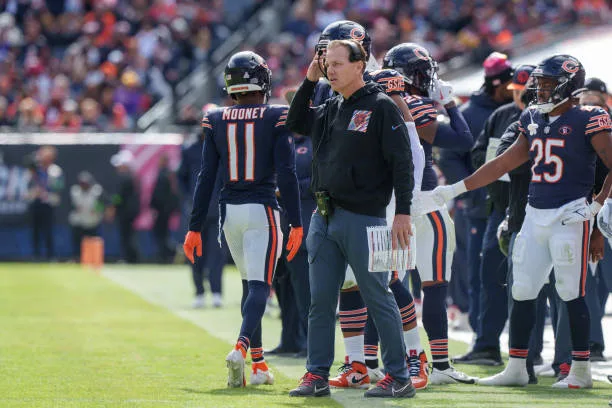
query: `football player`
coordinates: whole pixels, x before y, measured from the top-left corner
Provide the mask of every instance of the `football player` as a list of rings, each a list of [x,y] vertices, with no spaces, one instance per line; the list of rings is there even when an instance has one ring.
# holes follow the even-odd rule
[[[596,156],[600,157],[609,170],[612,164],[612,124],[609,115],[602,108],[590,106],[577,106],[576,96],[582,91],[585,80],[585,70],[577,59],[568,55],[555,55],[541,62],[532,73],[536,84],[537,102],[523,112],[519,120],[519,136],[515,143],[501,155],[480,167],[474,174],[452,185],[437,187],[434,191],[439,202],[445,202],[466,191],[484,186],[531,159],[531,177],[526,217],[514,244],[512,297],[515,301],[510,318],[510,357],[507,367],[501,373],[478,381],[480,385],[523,386],[529,382],[526,364],[529,338],[535,317],[535,300],[554,266],[557,292],[567,306],[573,347],[571,368],[567,377],[553,384],[553,388],[592,388],[592,382],[589,358],[589,315],[584,297],[586,276],[588,270],[589,240],[593,218],[609,195],[612,178],[609,172],[602,189],[593,202],[587,202],[593,186]]]
[[[426,157],[421,190],[414,196],[412,213],[415,218],[416,232],[417,269],[423,284],[424,294],[422,320],[429,339],[433,367],[429,379],[432,384],[466,383],[471,384],[475,382],[474,378],[454,369],[449,363],[448,352],[448,323],[446,311],[446,295],[455,244],[454,227],[446,206],[437,204],[432,198],[432,191],[437,185],[437,176],[433,168],[432,147],[436,146],[445,148],[466,150],[472,147],[473,138],[466,122],[453,100],[451,85],[437,78],[437,64],[426,49],[414,43],[404,43],[394,47],[388,51],[383,60],[383,68],[395,69],[402,75],[405,85],[405,101],[415,122]],[[450,125],[438,123],[436,103],[444,107],[450,119]]]
[[[246,385],[244,370],[246,354],[249,349],[253,363],[250,381],[253,385],[273,383],[273,376],[264,360],[261,335],[261,320],[264,313],[277,261],[281,254],[282,234],[280,227],[278,205],[275,193],[277,185],[283,197],[291,227],[287,247],[287,260],[293,259],[301,244],[303,233],[301,222],[299,191],[296,175],[294,146],[291,135],[285,126],[288,107],[267,104],[271,87],[271,72],[263,58],[253,52],[245,51],[232,55],[224,71],[226,91],[235,101],[235,106],[208,110],[202,121],[202,126],[206,139],[202,155],[202,165],[197,180],[189,229],[184,244],[185,255],[194,263],[194,250],[198,257],[202,255],[201,229],[213,189],[218,168],[222,173],[223,187],[220,193],[220,225],[223,229],[231,254],[242,277],[243,294],[241,303],[242,323],[237,343],[226,359],[229,372],[228,387],[242,387]]]

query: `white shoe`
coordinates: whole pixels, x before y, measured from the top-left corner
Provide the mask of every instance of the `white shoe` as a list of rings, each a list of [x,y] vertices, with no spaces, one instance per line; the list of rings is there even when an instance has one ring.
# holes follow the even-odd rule
[[[370,383],[375,385],[378,381],[382,380],[385,376],[381,369],[380,368],[370,369],[372,368],[367,368],[368,375],[370,379]]]
[[[507,366],[502,372],[490,377],[477,380],[478,385],[491,386],[526,386],[529,381],[529,377],[526,366],[526,359],[510,358]]]
[[[241,352],[238,350],[234,349],[227,355],[226,359],[228,370],[228,387],[244,387],[246,384],[245,373],[244,375],[245,367],[245,362]]]
[[[472,384],[476,383],[477,379],[476,377],[472,377],[460,371],[458,371],[453,367],[443,370],[433,368],[431,373],[429,376],[429,382],[434,385],[453,384],[457,383],[468,384]]]
[[[260,385],[264,384],[271,385],[274,383],[274,377],[271,371],[269,370],[264,371],[260,369],[257,369],[256,372],[251,372],[250,381],[251,385]]]
[[[514,372],[509,374],[507,370],[505,370],[495,375],[477,380],[477,384],[485,386],[526,386],[529,381],[529,377],[526,371],[523,373]]]
[[[213,293],[212,298],[212,304],[214,308],[221,308],[223,305],[222,299],[222,295],[219,293]]]
[[[552,385],[553,388],[578,389],[585,388],[593,388],[590,361],[573,361],[571,365],[570,371],[567,377],[557,382]]]
[[[204,295],[196,295],[192,304],[192,307],[195,309],[203,308],[204,306]]]

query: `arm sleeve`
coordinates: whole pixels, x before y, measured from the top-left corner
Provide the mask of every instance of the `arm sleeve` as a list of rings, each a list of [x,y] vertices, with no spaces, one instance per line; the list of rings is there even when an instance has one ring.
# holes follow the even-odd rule
[[[502,136],[500,140],[500,144],[496,152],[497,157],[498,156],[505,152],[518,138],[521,132],[519,131],[520,125],[518,121],[516,121],[509,125]],[[508,174],[513,175],[524,175],[530,173],[530,161],[527,161],[520,166],[510,171]]]
[[[193,200],[193,206],[189,226],[190,231],[200,232],[203,220],[206,216],[215,184],[219,160],[219,153],[213,140],[212,131],[207,132],[206,140],[203,147],[201,168],[197,178]]]
[[[293,139],[290,133],[283,129],[278,135],[276,140],[274,156],[276,173],[277,173],[277,183],[284,205],[284,207],[287,212],[290,225],[296,227],[301,225],[300,191],[296,174],[295,161],[295,152]]]
[[[381,133],[382,145],[382,149],[385,160],[390,163],[393,177],[393,184],[396,200],[396,214],[405,214],[410,215],[410,209],[414,186],[414,169],[410,139],[408,133],[407,127],[403,125],[404,121],[403,117],[399,109],[392,100],[389,98],[382,101],[379,108],[381,119],[379,127]]]
[[[314,108],[310,108],[310,99],[316,86],[316,82],[312,82],[305,78],[303,82],[296,92],[296,93],[291,103],[287,117],[286,124],[287,128],[293,132],[303,135],[310,135],[315,117]]]
[[[451,149],[453,150],[466,151],[472,148],[473,142],[473,136],[465,119],[457,107],[453,107],[446,109],[450,120],[450,125],[442,123],[438,126],[434,140],[434,146]]]
[[[412,154],[413,163],[414,171],[414,191],[420,191],[421,189],[424,170],[425,164],[425,155],[424,150],[421,144],[414,122],[405,122],[407,127],[408,133],[410,140],[410,146]]]

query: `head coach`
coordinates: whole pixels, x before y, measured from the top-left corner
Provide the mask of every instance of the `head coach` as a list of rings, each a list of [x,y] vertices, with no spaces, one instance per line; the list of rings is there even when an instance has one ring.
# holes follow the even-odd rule
[[[289,110],[286,125],[293,132],[311,136],[313,147],[312,176],[311,187],[317,202],[317,211],[313,214],[306,244],[308,255],[311,292],[311,305],[309,314],[307,371],[298,387],[289,393],[293,396],[318,396],[329,395],[328,376],[334,357],[335,314],[339,291],[343,282],[347,263],[352,267],[364,300],[380,334],[383,352],[382,356],[388,375],[375,386],[366,392],[365,397],[410,397],[415,394],[406,369],[404,345],[400,315],[392,295],[387,289],[388,273],[368,273],[368,248],[366,228],[370,226],[386,225],[385,210],[395,189],[396,211],[392,229],[394,244],[406,248],[411,232],[410,208],[414,183],[412,157],[408,131],[401,113],[395,104],[375,82],[364,83],[363,74],[366,63],[365,50],[358,42],[350,40],[336,40],[329,43],[325,57],[319,52],[309,66],[306,78],[296,93]],[[318,80],[324,74],[337,94],[318,107],[310,107],[310,100]]]

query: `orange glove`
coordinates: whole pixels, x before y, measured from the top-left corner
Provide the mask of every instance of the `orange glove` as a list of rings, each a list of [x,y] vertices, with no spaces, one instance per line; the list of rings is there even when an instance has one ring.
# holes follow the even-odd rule
[[[289,252],[287,256],[287,261],[292,261],[299,249],[301,245],[303,237],[303,227],[291,227],[289,235],[288,242],[286,248]]]
[[[186,235],[185,240],[183,246],[185,254],[192,264],[194,263],[194,249],[196,249],[197,256],[202,257],[202,246],[201,233],[199,232],[189,231]]]

